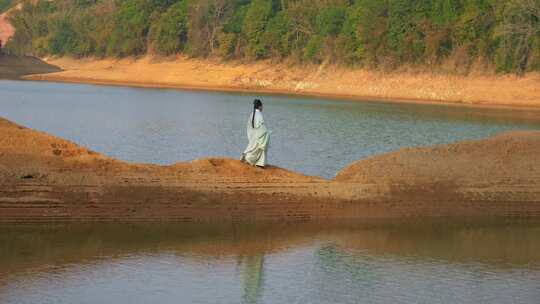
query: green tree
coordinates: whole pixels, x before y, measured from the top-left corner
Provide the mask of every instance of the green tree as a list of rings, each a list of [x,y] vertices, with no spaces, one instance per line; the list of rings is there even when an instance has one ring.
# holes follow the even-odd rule
[[[359,28],[361,13],[361,7],[358,5],[354,5],[347,8],[341,31],[336,40],[337,56],[337,60],[350,65],[353,64],[362,62],[364,59],[365,51],[359,35]]]
[[[176,3],[167,9],[152,25],[150,29],[150,41],[154,46],[158,53],[166,55],[177,53],[183,49],[187,40],[187,1],[183,0]]]
[[[502,41],[497,56],[497,66],[498,70],[503,72],[516,71],[520,73],[530,70],[539,69],[540,61],[539,53],[540,39],[540,0],[509,0],[503,8],[501,13],[500,20],[495,32],[496,37]]]
[[[73,53],[73,52],[77,46],[77,40],[76,33],[73,29],[72,25],[69,19],[63,18],[51,24],[52,33],[49,38],[47,42],[47,49],[48,53],[55,55],[63,55]]]
[[[316,29],[319,34],[325,36],[337,36],[341,31],[346,15],[346,8],[338,6],[331,6],[323,9],[319,13],[316,18]]]
[[[329,62],[373,68],[397,68],[404,65],[436,66],[442,63],[453,63],[454,70],[467,72],[472,68],[489,68],[496,67],[496,71],[521,73],[540,70],[540,0],[268,0],[38,0],[22,2],[22,8],[11,12],[9,19],[17,31],[7,45],[7,50],[12,53],[34,55],[114,56],[120,57],[147,54],[149,45],[156,53],[167,55],[183,52],[193,56],[217,55],[223,58],[244,58],[253,59],[272,58],[281,59],[290,58],[296,61]],[[0,5],[9,2],[13,0],[0,0]]]
[[[225,20],[222,28],[222,32],[218,38],[219,50],[218,52],[221,57],[225,58],[229,58],[233,56],[240,57],[242,56],[243,37],[242,33],[242,29],[244,21],[247,11],[249,8],[249,3],[247,4],[243,2],[239,2],[235,5],[237,5],[230,16]]]
[[[323,45],[323,37],[319,35],[314,35],[307,43],[304,49],[304,58],[305,60],[319,63],[323,61],[324,54],[322,49]]]
[[[282,58],[286,57],[290,54],[291,48],[291,44],[292,36],[289,29],[289,21],[287,15],[283,12],[279,12],[269,21],[264,34],[263,38],[272,57]]]
[[[171,2],[164,0],[120,0],[121,4],[115,16],[114,28],[112,30],[110,39],[108,43],[107,52],[110,55],[120,56],[135,55],[140,55],[145,53],[147,49],[147,37],[149,30],[152,13],[165,9]]]
[[[267,51],[263,36],[267,24],[272,14],[272,1],[268,0],[254,0],[250,5],[248,9],[243,23],[242,32],[245,36],[247,40],[247,55],[251,58],[257,59],[267,56]]]

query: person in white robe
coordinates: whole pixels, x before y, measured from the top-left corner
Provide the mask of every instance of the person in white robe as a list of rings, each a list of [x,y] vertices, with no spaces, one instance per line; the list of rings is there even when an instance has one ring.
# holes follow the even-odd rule
[[[266,164],[267,155],[267,151],[269,144],[269,133],[265,125],[262,113],[263,107],[262,103],[258,98],[254,102],[254,109],[249,118],[247,125],[247,135],[249,142],[247,147],[242,154],[242,161],[244,161],[251,165],[264,168]]]

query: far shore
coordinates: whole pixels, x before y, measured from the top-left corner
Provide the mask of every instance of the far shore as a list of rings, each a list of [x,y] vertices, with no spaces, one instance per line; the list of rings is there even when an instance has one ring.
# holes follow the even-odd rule
[[[67,77],[55,74],[56,75],[44,74],[28,75],[21,78],[25,80],[67,83],[87,84],[109,86],[144,88],[167,89],[173,89],[190,91],[215,92],[250,94],[293,96],[316,98],[325,98],[339,100],[344,100],[366,102],[403,103],[425,105],[435,105],[455,107],[487,108],[496,109],[502,109],[524,111],[531,111],[540,112],[540,105],[525,105],[493,104],[488,102],[478,103],[468,103],[449,101],[407,98],[402,97],[398,98],[371,96],[340,94],[309,92],[290,91],[278,89],[270,89],[252,88],[237,86],[210,86],[182,84],[159,82],[143,82],[124,80],[109,80],[80,77]]]
[[[158,59],[150,57],[135,59],[79,59],[67,58],[45,59],[48,64],[59,67],[63,71],[57,72],[22,76],[23,79],[74,83],[192,90],[287,95],[366,101],[397,102],[475,107],[504,108],[512,110],[540,110],[540,74],[533,73],[522,76],[510,75],[471,75],[467,76],[426,73],[409,73],[401,72],[387,73],[364,70],[354,70],[341,68],[334,66],[287,66],[283,63],[275,64],[270,62],[240,63],[223,63],[210,60],[193,59],[182,57],[171,59]]]

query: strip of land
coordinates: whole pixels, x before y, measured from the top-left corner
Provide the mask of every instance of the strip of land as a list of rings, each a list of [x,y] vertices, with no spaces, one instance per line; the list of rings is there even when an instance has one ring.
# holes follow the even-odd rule
[[[218,221],[232,222],[245,221],[366,221],[378,219],[402,219],[424,217],[470,217],[501,216],[540,217],[540,132],[518,132],[502,134],[489,139],[432,147],[406,149],[353,163],[331,180],[307,176],[271,166],[265,170],[252,167],[231,159],[212,158],[174,164],[169,166],[129,163],[113,159],[49,134],[29,129],[4,119],[0,119],[0,222],[118,221],[123,222],[154,221],[181,221],[185,222]]]
[[[308,66],[289,65],[285,63],[273,63],[269,61],[260,61],[251,63],[239,62],[227,62],[181,57],[160,59],[147,56],[139,59],[78,59],[68,58],[46,59],[47,63],[62,68],[61,72],[29,76],[25,79],[116,85],[227,91],[240,91],[279,94],[290,94],[362,100],[378,100],[407,102],[509,107],[516,108],[540,108],[540,74],[532,73],[521,76],[511,75],[497,75],[471,74],[467,76],[452,74],[405,71],[387,73],[361,69],[349,69],[332,65]]]
[[[0,79],[19,79],[24,76],[28,75],[58,72],[62,70],[55,66],[48,64],[37,58],[28,56],[20,57],[10,55],[0,54]]]

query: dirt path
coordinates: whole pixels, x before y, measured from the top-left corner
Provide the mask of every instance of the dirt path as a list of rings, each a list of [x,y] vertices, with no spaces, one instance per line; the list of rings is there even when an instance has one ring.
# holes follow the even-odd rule
[[[111,221],[283,221],[344,220],[365,221],[384,218],[395,218],[453,216],[540,216],[540,132],[509,133],[485,140],[428,148],[407,149],[357,162],[340,173],[334,181],[306,176],[275,167],[263,170],[251,167],[231,159],[204,159],[167,166],[128,163],[110,158],[51,135],[22,127],[6,120],[0,119],[0,222]]]

